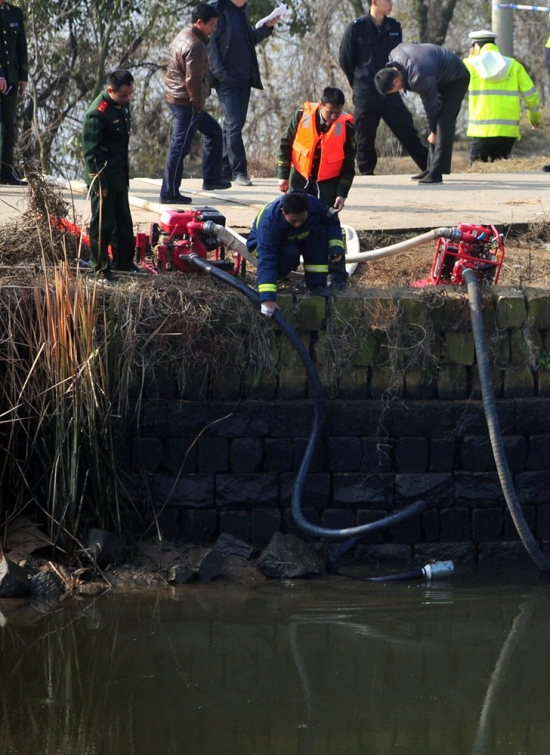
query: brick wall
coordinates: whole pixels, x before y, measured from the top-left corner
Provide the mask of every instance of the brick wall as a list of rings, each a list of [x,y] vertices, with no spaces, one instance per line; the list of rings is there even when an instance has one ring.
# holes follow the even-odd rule
[[[372,292],[367,296],[340,297],[328,302],[318,298],[281,297],[281,305],[315,360],[326,395],[323,428],[302,499],[305,516],[324,527],[339,528],[363,524],[421,498],[430,501],[430,510],[397,526],[371,535],[367,541],[416,547],[440,543],[463,543],[479,549],[483,544],[518,540],[499,486],[483,411],[467,300],[463,292],[428,290],[402,293]],[[277,366],[270,372],[252,369],[240,353],[238,365],[220,375],[197,375],[180,396],[174,387],[177,383],[164,374],[142,404],[137,429],[130,434],[131,465],[138,491],[153,500],[166,535],[208,541],[223,531],[257,544],[266,543],[277,529],[294,530],[289,510],[293,484],[311,428],[313,409],[306,373],[272,322],[268,324]],[[524,513],[538,540],[550,541],[550,369],[550,296],[542,291],[518,292],[499,289],[484,298],[484,316],[504,444]]]

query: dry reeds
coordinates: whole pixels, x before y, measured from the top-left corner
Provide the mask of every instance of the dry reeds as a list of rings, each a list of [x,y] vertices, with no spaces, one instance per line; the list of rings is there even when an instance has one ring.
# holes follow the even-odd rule
[[[38,510],[48,525],[48,535],[53,542],[68,549],[79,528],[84,508],[104,527],[120,522],[116,478],[116,418],[125,416],[127,388],[124,350],[120,341],[121,325],[124,319],[123,301],[113,300],[108,307],[99,307],[97,290],[74,277],[66,263],[57,269],[45,272],[44,285],[3,287],[1,315],[5,336],[0,353],[3,375],[0,397],[2,409],[2,439],[6,452],[2,474],[4,484],[0,512],[4,522],[28,507]],[[112,364],[116,352],[118,364]]]
[[[197,374],[221,378],[225,366],[230,371],[253,369],[255,361],[267,367],[272,362],[270,332],[263,323],[254,331],[249,303],[198,277],[167,283],[153,279],[139,284],[122,284],[106,291],[76,275],[66,261],[51,269],[45,266],[42,280],[1,287],[0,326],[5,336],[0,346],[0,368],[3,374],[0,389],[0,437],[5,453],[2,474],[4,484],[0,504],[0,516],[3,523],[29,507],[42,513],[52,541],[68,549],[81,527],[83,516],[91,517],[98,527],[121,529],[125,508],[138,505],[120,494],[124,487],[120,458],[124,453],[130,406],[138,408],[143,396],[155,396],[157,380],[171,383],[171,398],[184,397],[188,383]]]
[[[58,231],[57,218],[68,209],[59,204],[55,189],[38,178],[38,189],[29,175],[31,207],[12,234],[11,250],[0,249],[0,258],[5,262],[13,257],[25,261],[3,268],[0,275],[0,372],[0,446],[4,452],[1,462],[0,527],[4,528],[16,515],[34,513],[47,526],[48,536],[59,548],[76,550],[84,519],[103,528],[122,530],[127,512],[144,514],[143,503],[127,496],[123,468],[128,471],[127,429],[143,398],[158,395],[182,399],[196,375],[206,376],[202,397],[208,397],[208,381],[222,378],[225,367],[231,372],[274,368],[272,332],[260,319],[253,317],[251,303],[201,275],[119,277],[117,285],[105,290],[82,277],[74,263],[79,248],[72,237]],[[15,239],[27,236],[31,252],[15,250]]]

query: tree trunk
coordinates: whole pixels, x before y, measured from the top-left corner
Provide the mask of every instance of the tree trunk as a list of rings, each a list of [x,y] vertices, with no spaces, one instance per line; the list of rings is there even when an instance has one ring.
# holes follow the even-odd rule
[[[419,41],[423,43],[430,43],[440,45],[444,44],[449,26],[458,0],[415,0],[414,9],[419,31]]]

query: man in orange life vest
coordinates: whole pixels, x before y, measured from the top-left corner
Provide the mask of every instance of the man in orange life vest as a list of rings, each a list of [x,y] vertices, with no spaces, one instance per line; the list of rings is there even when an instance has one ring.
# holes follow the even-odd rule
[[[317,103],[305,102],[303,107],[295,111],[281,139],[278,160],[278,187],[283,192],[299,188],[316,197],[338,212],[344,207],[355,173],[356,139],[352,116],[343,111],[345,100],[344,92],[335,87],[326,87],[322,94],[321,101]],[[344,258],[339,262],[330,264],[330,280],[332,288],[344,288],[347,277]]]

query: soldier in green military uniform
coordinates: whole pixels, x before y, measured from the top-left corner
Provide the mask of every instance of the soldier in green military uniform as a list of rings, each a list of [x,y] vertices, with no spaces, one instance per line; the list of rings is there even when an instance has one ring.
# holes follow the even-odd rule
[[[0,184],[19,185],[25,185],[14,170],[15,123],[17,102],[17,96],[25,91],[28,80],[28,57],[23,15],[21,8],[0,0],[0,112],[1,116],[0,145],[1,160],[0,171]]]
[[[112,270],[140,272],[133,262],[135,251],[135,239],[128,197],[129,175],[128,149],[131,124],[129,105],[134,89],[134,79],[129,71],[119,70],[111,73],[107,79],[107,88],[92,102],[85,115],[83,125],[83,148],[85,163],[85,179],[90,191],[92,215],[89,225],[91,277],[101,278],[108,281],[112,280]],[[112,263],[107,252],[110,244],[113,252]]]

